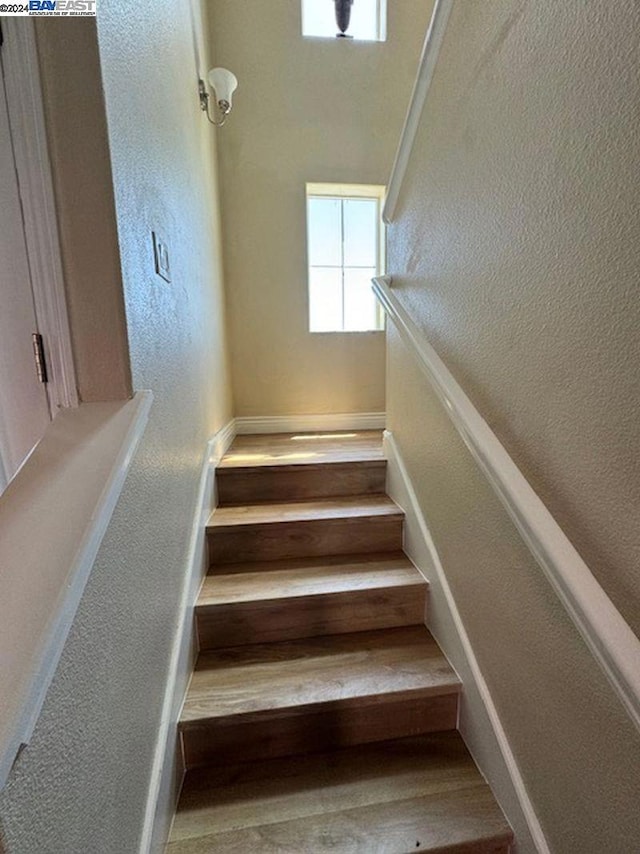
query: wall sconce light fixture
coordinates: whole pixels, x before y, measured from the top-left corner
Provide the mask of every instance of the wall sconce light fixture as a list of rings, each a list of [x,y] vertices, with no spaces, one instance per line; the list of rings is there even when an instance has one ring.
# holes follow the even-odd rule
[[[223,126],[232,108],[232,96],[238,85],[237,78],[232,72],[224,68],[214,68],[209,71],[208,80],[211,87],[214,91],[218,113],[218,118],[212,117],[209,110],[210,95],[203,79],[198,80],[200,105],[201,110],[205,112],[210,123],[217,126]]]

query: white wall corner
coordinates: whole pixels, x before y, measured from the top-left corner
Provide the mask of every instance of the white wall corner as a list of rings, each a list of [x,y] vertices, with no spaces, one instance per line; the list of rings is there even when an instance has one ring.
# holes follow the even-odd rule
[[[463,682],[459,719],[459,730],[476,763],[486,778],[512,827],[516,837],[515,851],[519,854],[550,854],[549,848],[509,744],[507,736],[471,645],[407,469],[392,433],[384,430],[384,450],[387,461],[387,493],[405,511],[404,550],[430,584],[427,626]]]
[[[202,463],[196,504],[180,600],[178,622],[175,633],[164,696],[147,797],[139,854],[163,854],[168,838],[183,779],[177,723],[195,661],[196,651],[193,611],[202,582],[207,570],[206,524],[217,503],[215,484],[215,468],[232,443],[236,433],[235,420],[232,419],[207,442]]]

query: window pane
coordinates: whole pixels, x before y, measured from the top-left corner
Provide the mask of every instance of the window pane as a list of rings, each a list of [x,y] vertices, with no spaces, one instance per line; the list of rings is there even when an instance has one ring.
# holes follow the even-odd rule
[[[342,316],[342,274],[340,269],[309,268],[309,319],[311,332],[318,332],[341,331],[343,327]]]
[[[376,274],[376,268],[372,267],[368,269],[344,269],[344,290],[345,318],[344,327],[346,331],[359,331],[372,330],[380,328],[378,323],[375,297],[372,291],[371,280]]]
[[[302,27],[303,35],[321,37],[335,37],[337,30],[335,19],[335,5],[329,0],[302,0]]]
[[[342,262],[342,254],[341,203],[339,199],[325,198],[308,198],[308,260],[309,266],[340,266]]]
[[[386,7],[384,0],[355,0],[351,8],[351,18],[347,34],[357,39],[366,40],[375,40],[384,39],[380,18]],[[302,0],[302,31],[304,36],[327,37],[331,38],[336,36],[338,29],[335,18],[335,6],[331,0]]]
[[[358,266],[377,267],[377,249],[378,205],[376,200],[364,199],[348,199],[343,202],[344,220],[344,266]]]
[[[357,39],[368,40],[375,40],[379,39],[378,13],[379,0],[356,0],[352,6],[350,25],[347,33]]]

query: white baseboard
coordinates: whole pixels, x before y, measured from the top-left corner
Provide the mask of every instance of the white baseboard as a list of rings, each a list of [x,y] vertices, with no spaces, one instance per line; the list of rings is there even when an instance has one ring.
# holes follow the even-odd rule
[[[203,578],[207,571],[205,526],[217,502],[215,487],[215,468],[220,459],[230,446],[235,436],[235,425],[232,419],[208,441],[201,469],[196,512],[192,529],[185,575],[181,596],[179,623],[175,635],[151,774],[139,854],[160,854],[164,852],[182,783],[182,775],[179,763],[179,751],[177,723],[193,668],[195,653],[193,610]]]
[[[515,832],[519,854],[551,854],[487,685],[474,653],[407,470],[392,433],[384,431],[384,446],[387,462],[387,493],[405,511],[404,550],[429,583],[428,627],[461,679],[463,686],[459,719],[459,729],[471,754],[487,780]]]
[[[217,465],[231,445],[237,433],[236,424],[236,419],[232,419],[213,436],[208,445],[210,456],[210,460],[213,466]]]
[[[383,413],[358,413],[274,416],[239,417],[235,419],[236,433],[240,435],[255,434],[270,434],[300,432],[324,432],[354,430],[384,429],[387,414]]]

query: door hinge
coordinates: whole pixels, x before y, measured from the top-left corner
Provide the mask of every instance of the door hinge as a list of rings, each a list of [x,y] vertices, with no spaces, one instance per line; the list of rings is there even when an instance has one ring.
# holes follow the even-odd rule
[[[43,339],[42,335],[39,333],[32,333],[32,342],[37,375],[40,383],[48,383],[47,369],[44,350]]]

